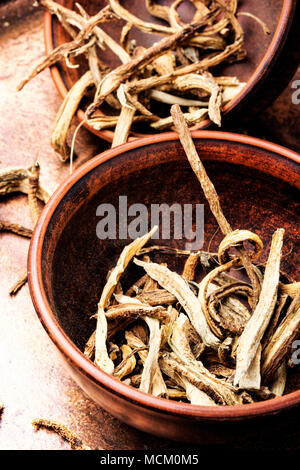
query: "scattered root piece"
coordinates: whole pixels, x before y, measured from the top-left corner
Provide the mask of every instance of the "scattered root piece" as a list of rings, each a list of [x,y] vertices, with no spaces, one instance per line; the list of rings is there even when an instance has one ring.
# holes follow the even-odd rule
[[[30,229],[26,228],[21,225],[8,222],[9,221],[0,220],[0,232],[9,232],[27,238],[31,238],[33,232],[32,229]]]
[[[61,157],[62,161],[66,161],[70,156],[70,149],[67,143],[67,135],[72,120],[77,110],[78,106],[86,91],[90,86],[94,85],[94,79],[91,71],[88,71],[75,83],[66,96],[61,105],[54,124],[51,136],[51,144],[53,148]]]
[[[161,286],[175,296],[187,313],[194,327],[200,336],[204,344],[216,348],[219,343],[219,339],[212,333],[206,321],[197,298],[193,293],[186,282],[182,278],[182,277],[175,272],[170,271],[167,267],[153,263],[146,263],[134,258],[134,262],[138,265],[143,267],[149,276],[159,283]]]
[[[60,436],[67,442],[68,442],[73,450],[92,450],[87,446],[83,442],[73,431],[69,430],[67,426],[58,422],[52,420],[44,419],[35,419],[31,422],[36,431],[42,428],[44,428],[56,432]]]

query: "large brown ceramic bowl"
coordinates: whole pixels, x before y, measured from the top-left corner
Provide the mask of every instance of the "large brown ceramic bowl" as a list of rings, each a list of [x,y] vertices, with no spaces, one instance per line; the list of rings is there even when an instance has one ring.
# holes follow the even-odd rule
[[[296,14],[297,0],[244,0],[240,3],[238,11],[251,13],[259,17],[267,24],[271,34],[265,35],[260,25],[251,18],[244,16],[239,16],[239,20],[245,31],[245,45],[248,56],[247,60],[220,67],[213,73],[237,76],[241,82],[246,82],[246,86],[224,107],[223,113],[224,119],[242,117],[248,119],[253,118],[278,96],[296,71],[299,60],[298,35],[298,26]],[[65,97],[69,89],[86,70],[87,64],[82,62],[80,68],[70,68],[63,62],[51,68],[52,77],[61,96]],[[46,52],[50,53],[54,48],[71,39],[57,20],[46,12],[44,26]],[[121,0],[122,4],[137,16],[152,23],[156,21],[147,11],[142,0]],[[134,29],[133,37],[137,39],[138,44],[148,47],[161,38],[151,34],[146,34]],[[96,0],[92,2],[83,0],[79,2],[90,14],[94,14],[107,3],[106,0]],[[123,22],[118,21],[102,26],[117,42],[120,37]],[[112,67],[116,67],[121,62],[107,49],[102,52],[101,59]],[[179,8],[180,13],[184,19],[190,18],[194,8],[191,2],[182,2]],[[114,134],[112,130],[96,131],[91,127],[87,126],[90,130],[104,139],[111,142]],[[59,4],[75,10],[75,0],[58,0]],[[204,129],[212,125],[211,120],[206,120],[196,125],[197,129]],[[132,138],[145,136],[146,130],[140,129],[138,133],[132,134]],[[84,106],[82,102],[82,109],[77,113],[80,120],[84,119]],[[171,4],[172,0],[157,1],[162,4]],[[148,134],[152,131],[147,130]]]
[[[210,244],[212,251],[220,243],[221,235],[216,233],[217,225],[209,209],[198,182],[188,163],[177,137],[173,132],[154,137],[136,140],[105,152],[84,164],[60,186],[44,209],[33,236],[29,256],[29,286],[34,306],[44,327],[62,355],[73,377],[92,399],[112,414],[130,425],[156,435],[189,442],[227,442],[241,434],[241,425],[246,433],[271,432],[281,416],[291,408],[293,417],[300,403],[300,375],[296,368],[290,372],[285,396],[249,405],[208,407],[190,405],[151,396],[124,384],[103,372],[80,352],[95,327],[95,319],[89,319],[97,311],[97,304],[109,269],[114,266],[122,248],[130,240],[99,240],[96,235],[96,226],[100,219],[95,214],[100,203],[112,204],[118,208],[119,195],[128,196],[127,204],[142,203],[149,207],[152,203],[184,204],[203,203],[205,207],[205,230],[204,249]],[[282,269],[294,280],[300,280],[299,229],[300,197],[300,156],[282,147],[249,137],[213,131],[196,131],[193,135],[200,156],[218,192],[224,212],[233,228],[251,229],[260,235],[268,252],[272,234],[278,226],[286,229]],[[183,248],[186,240],[159,240],[150,241]],[[169,257],[167,261],[171,269],[180,271],[183,267],[179,258]],[[122,279],[124,290],[131,280],[125,275]]]

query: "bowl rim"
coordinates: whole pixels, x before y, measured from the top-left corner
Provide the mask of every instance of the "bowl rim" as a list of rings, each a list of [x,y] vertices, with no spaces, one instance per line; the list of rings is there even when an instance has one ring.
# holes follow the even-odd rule
[[[225,115],[236,107],[241,104],[242,100],[246,99],[267,76],[269,72],[269,66],[278,56],[283,47],[293,20],[296,4],[293,0],[283,0],[282,7],[277,25],[272,39],[262,59],[248,80],[246,84],[235,97],[226,104],[223,108],[222,114]],[[44,18],[44,41],[46,54],[48,54],[54,49],[53,40],[53,22],[52,15],[47,11],[45,11]],[[58,66],[55,65],[50,68],[50,72],[55,85],[60,96],[64,99],[68,92]],[[109,130],[97,131],[85,122],[84,127],[94,134],[109,142],[113,142],[114,131]],[[206,119],[193,128],[197,130],[205,129],[213,123],[210,119]],[[157,134],[135,134],[135,136],[130,136],[129,141],[141,138],[151,137]],[[85,117],[85,113],[82,109],[78,109],[77,113],[77,117],[80,122],[84,121]]]
[[[41,262],[44,238],[51,218],[57,207],[74,184],[95,168],[113,158],[127,151],[154,143],[180,140],[175,132],[170,132],[151,137],[136,140],[105,151],[83,164],[58,187],[43,210],[35,229],[31,240],[28,257],[28,275],[30,294],[37,314],[43,326],[52,340],[61,352],[74,366],[95,383],[99,384],[107,390],[141,406],[167,413],[188,417],[197,417],[213,421],[236,420],[272,414],[294,406],[300,403],[300,390],[292,392],[286,395],[258,403],[219,407],[201,406],[174,402],[147,394],[123,383],[101,370],[79,350],[63,330],[56,319],[48,302],[45,290],[43,286]],[[256,138],[232,133],[216,131],[193,131],[192,137],[214,141],[225,141],[254,147],[274,153],[293,161],[300,165],[300,155],[293,151],[279,145]]]

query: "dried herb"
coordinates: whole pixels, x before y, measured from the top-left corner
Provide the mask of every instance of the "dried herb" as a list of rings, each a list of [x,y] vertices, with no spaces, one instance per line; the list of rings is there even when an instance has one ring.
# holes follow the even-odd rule
[[[15,284],[10,288],[9,293],[10,296],[15,296],[20,290],[27,282],[28,280],[28,276],[26,271]]]
[[[145,263],[135,258],[134,262],[138,265],[143,267],[149,276],[158,282],[165,289],[175,296],[187,313],[193,325],[204,343],[209,346],[217,347],[219,341],[210,330],[206,322],[206,320],[202,312],[198,301],[186,282],[175,272],[173,272],[164,266],[159,265],[155,263]]]
[[[76,57],[85,56],[88,69],[73,86],[66,97],[58,113],[51,137],[52,146],[64,161],[72,155],[66,140],[71,121],[87,89],[92,86],[95,98],[88,98],[85,121],[96,130],[115,129],[112,147],[125,143],[136,123],[143,122],[151,129],[162,130],[174,127],[172,117],[165,114],[169,106],[176,103],[187,108],[185,114],[188,125],[193,126],[208,117],[220,127],[222,107],[238,93],[245,84],[240,82],[236,77],[215,77],[208,71],[227,61],[238,61],[245,58],[244,39],[243,31],[237,19],[239,13],[259,22],[268,33],[267,26],[254,15],[246,12],[237,12],[237,2],[233,1],[225,4],[219,0],[213,2],[191,1],[196,9],[190,24],[185,24],[180,15],[179,7],[183,0],[175,0],[169,5],[161,5],[151,0],[145,0],[145,7],[153,17],[153,21],[145,21],[124,7],[119,0],[110,0],[107,5],[91,17],[80,4],[76,4],[78,12],[51,0],[39,0],[39,4],[55,15],[63,27],[71,37],[70,41],[59,46],[40,62],[33,70],[18,86],[19,91],[35,76],[60,61],[64,61],[69,68],[77,68]],[[151,35],[160,35],[161,39],[145,50],[134,38],[129,38],[129,32],[133,35],[135,28]],[[124,25],[118,42],[102,29],[102,25],[117,19],[123,20]],[[101,58],[103,48],[107,48],[121,60],[121,65],[112,70]],[[158,117],[152,110],[154,101],[164,102],[166,110]],[[104,114],[101,105],[104,100],[119,115]],[[164,24],[154,20],[158,18],[164,20]],[[75,130],[73,140],[78,134]]]
[[[83,442],[73,431],[69,430],[67,426],[58,422],[52,420],[44,419],[34,419],[32,422],[33,427],[37,430],[44,428],[55,432],[71,445],[72,450],[92,450],[87,446]]]
[[[123,358],[122,362],[115,368],[114,372],[114,376],[121,380],[124,377],[128,375],[135,369],[136,363],[135,354],[136,350],[132,350],[129,345],[124,344],[120,348],[122,352]]]
[[[129,245],[125,247],[121,254],[117,264],[110,274],[107,282],[103,289],[98,305],[96,334],[95,343],[95,362],[97,365],[108,373],[113,373],[114,365],[107,353],[106,345],[107,331],[107,322],[105,314],[105,309],[108,305],[111,296],[121,276],[130,260],[135,256],[136,252],[144,246],[158,228],[154,227],[148,234],[135,240]]]
[[[286,356],[292,343],[299,333],[300,329],[300,294],[292,302],[284,319],[277,328],[263,352],[262,363],[262,373],[265,381],[268,382],[274,374]]]
[[[45,203],[48,201],[53,190],[46,188],[40,183],[39,178],[40,168],[37,161],[34,165],[28,168],[5,168],[0,171],[0,195],[4,195],[16,192],[21,192],[28,195],[28,202],[31,212],[34,224],[36,224],[40,214],[41,210],[38,204],[38,199]],[[0,231],[8,231],[24,237],[31,238],[32,234],[32,230],[24,227],[20,225],[4,221],[0,221]],[[9,291],[9,295],[12,296],[16,295],[19,291],[27,282],[27,271],[22,276],[12,287]]]
[[[268,260],[266,266],[262,288],[258,304],[239,339],[237,350],[237,359],[235,379],[235,384],[238,384],[247,373],[251,363],[256,355],[261,340],[273,313],[275,307],[279,280],[281,253],[284,233],[284,229],[278,229],[273,236],[272,243]]]
[[[170,399],[187,401],[193,405],[210,406],[240,405],[275,398],[284,394],[291,347],[300,330],[300,304],[299,283],[283,284],[280,269],[284,232],[282,228],[274,232],[266,266],[255,264],[263,250],[263,243],[257,235],[247,230],[232,230],[222,211],[218,196],[197,154],[189,130],[182,122],[183,115],[172,107],[172,113],[189,161],[198,177],[211,208],[225,236],[219,245],[217,253],[201,251],[195,252],[157,245],[146,246],[156,228],[124,248],[115,267],[110,270],[98,306],[96,329],[85,345],[85,355],[103,369],[125,383],[133,386],[146,393]],[[166,262],[155,263],[150,257],[154,252],[185,258],[181,275],[171,270]],[[135,264],[146,271],[124,293],[120,281],[120,276]],[[238,279],[241,269],[245,270],[251,283]],[[194,280],[198,278],[197,268],[204,270],[204,276],[199,284]],[[246,251],[244,246],[246,242],[254,248]],[[258,302],[254,301],[254,292],[259,293]]]

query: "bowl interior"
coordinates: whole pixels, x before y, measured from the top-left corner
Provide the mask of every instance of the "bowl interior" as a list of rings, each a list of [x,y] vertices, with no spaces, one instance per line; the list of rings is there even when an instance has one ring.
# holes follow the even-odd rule
[[[284,4],[284,0],[263,0],[254,2],[250,0],[242,0],[239,7],[239,12],[248,12],[258,17],[266,23],[270,31],[270,35],[265,34],[260,24],[251,18],[242,15],[238,18],[244,29],[245,35],[245,47],[248,55],[247,59],[240,62],[222,65],[211,71],[216,75],[226,75],[238,77],[241,82],[248,82],[253,75],[264,58],[278,25],[281,12]],[[64,86],[68,90],[87,69],[87,62],[80,56],[75,62],[81,66],[77,68],[69,68],[64,61],[59,64],[59,73],[63,81]],[[161,20],[154,18],[147,10],[144,3],[138,0],[125,0],[120,3],[131,12],[146,21],[166,24]],[[57,47],[63,43],[70,40],[68,33],[63,29],[58,21],[53,16],[51,26],[53,47]],[[157,35],[144,33],[134,27],[129,35],[130,39],[136,39],[137,43],[147,48],[162,37]],[[124,21],[118,20],[105,24],[101,24],[102,28],[117,41],[119,41]],[[107,48],[101,51],[100,59],[110,67],[120,66],[120,59]],[[93,15],[106,5],[106,0],[98,0],[91,2],[83,0],[80,3],[89,14]],[[187,22],[191,19],[195,10],[192,2],[186,1],[180,5],[178,10],[183,20]],[[60,0],[57,2],[71,9],[76,9],[74,0]],[[146,125],[141,126],[135,129],[138,135],[152,133]],[[112,140],[111,130],[98,132],[104,138]],[[195,128],[204,128],[210,125],[210,121],[206,120],[198,124]],[[102,109],[105,114],[115,114],[115,111],[104,105]],[[170,5],[173,0],[165,0],[157,3]],[[160,104],[158,114],[164,107],[167,115],[168,107]],[[85,103],[81,103],[84,110]],[[229,107],[228,103],[225,108]]]
[[[210,211],[199,184],[187,161],[179,142],[171,136],[169,141],[160,139],[153,143],[148,139],[122,147],[122,151],[114,150],[94,159],[90,165],[91,169],[70,186],[53,213],[46,230],[42,248],[42,273],[44,286],[50,306],[58,322],[77,347],[81,350],[95,327],[95,319],[89,319],[97,311],[97,304],[108,272],[115,264],[124,245],[129,243],[131,238],[100,240],[95,233],[100,217],[96,215],[99,204],[111,204],[116,210],[117,232],[119,215],[124,215],[124,207],[119,210],[120,196],[126,197],[127,209],[134,204],[146,205],[149,216],[149,227],[152,204],[179,204],[183,209],[183,204],[204,204],[204,240],[203,249],[215,250],[222,238],[215,220]],[[263,262],[266,258],[273,232],[280,227],[286,228],[282,268],[292,280],[300,280],[299,232],[300,192],[300,165],[277,153],[244,143],[226,141],[219,137],[215,139],[195,139],[197,149],[218,192],[223,210],[232,227],[252,230],[261,237],[265,245]],[[151,244],[166,245],[184,249],[188,239],[175,240],[171,221],[171,239],[164,239],[168,230],[160,226],[159,240],[151,240]],[[177,257],[161,254],[159,259],[168,263],[169,268],[181,273],[184,261],[182,257]],[[137,268],[124,273],[122,280],[124,290],[143,273]],[[298,376],[296,371],[290,374],[288,391],[298,389]],[[193,229],[197,228],[197,220],[193,209]],[[116,157],[108,158],[117,152],[121,152]],[[136,217],[128,217],[128,222],[133,221]]]

